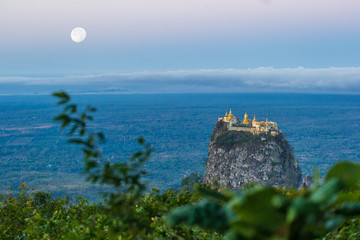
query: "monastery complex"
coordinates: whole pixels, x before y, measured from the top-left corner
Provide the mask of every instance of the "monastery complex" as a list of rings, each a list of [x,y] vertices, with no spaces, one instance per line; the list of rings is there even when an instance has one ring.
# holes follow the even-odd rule
[[[243,121],[240,122],[238,118],[233,115],[230,108],[229,114],[226,112],[225,116],[218,119],[218,121],[222,121],[226,123],[228,123],[228,128],[229,130],[240,131],[245,131],[253,133],[251,134],[256,134],[269,133],[274,136],[275,136],[282,132],[278,130],[278,127],[276,122],[268,121],[268,119],[266,116],[266,121],[257,121],[255,115],[252,121],[248,118],[248,113],[247,115],[246,111],[244,116]]]

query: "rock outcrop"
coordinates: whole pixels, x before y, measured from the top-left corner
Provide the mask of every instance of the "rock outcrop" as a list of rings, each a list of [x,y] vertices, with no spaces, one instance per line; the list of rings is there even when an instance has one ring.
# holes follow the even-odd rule
[[[301,176],[301,172],[295,160],[290,146],[285,138],[280,134],[273,136],[269,134],[253,135],[252,133],[241,131],[229,131],[227,123],[219,121],[216,125],[212,134],[209,146],[206,174],[204,180],[205,183],[213,185],[218,183],[222,187],[235,190],[250,184],[254,183],[288,188],[293,187],[298,187]]]

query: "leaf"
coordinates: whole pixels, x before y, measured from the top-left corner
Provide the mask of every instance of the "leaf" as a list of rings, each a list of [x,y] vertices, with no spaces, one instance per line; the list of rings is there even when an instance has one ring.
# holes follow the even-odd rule
[[[70,123],[70,119],[64,119],[62,123],[61,128],[64,128]]]
[[[83,149],[83,151],[85,155],[84,160],[86,161],[93,155],[92,151],[87,149]]]
[[[52,95],[61,99],[57,104],[57,105],[61,105],[66,103],[70,101],[70,96],[68,95],[64,92],[55,92],[57,93],[53,93]]]
[[[105,136],[102,132],[98,132],[97,135],[100,141],[100,143],[104,143],[105,141]]]
[[[98,110],[94,107],[91,107],[91,106],[87,109],[91,112],[96,112]]]
[[[79,132],[80,136],[86,135],[85,134],[85,129],[83,128],[81,128],[80,133]]]
[[[96,161],[87,161],[86,164],[86,169],[84,170],[88,171],[96,167],[98,166],[96,165],[98,165]]]
[[[338,195],[343,188],[344,185],[342,183],[339,179],[334,178],[332,179],[331,179],[326,182],[312,193],[310,197],[310,200],[314,202],[319,204],[323,204],[325,207],[329,205],[330,204],[335,202],[338,196]]]
[[[218,192],[210,189],[207,189],[202,187],[198,187],[194,190],[196,190],[201,194],[206,197],[209,197],[213,199],[225,202],[229,201],[231,198],[231,197]]]
[[[225,232],[229,230],[229,223],[227,214],[225,209],[220,204],[216,202],[211,200],[205,199],[195,205],[191,206],[191,205],[178,208],[174,210],[164,217],[166,221],[170,226],[175,226],[181,223],[184,223],[190,226],[197,225],[206,229],[210,229],[213,231],[221,232]]]
[[[139,158],[142,154],[141,150],[140,152],[139,150],[138,152],[134,153],[132,157],[132,159],[134,159]]]
[[[285,215],[278,210],[273,204],[273,198],[279,194],[275,190],[271,188],[263,187],[259,186],[241,195],[236,196],[232,198],[228,205],[233,211],[236,215],[236,225],[234,222],[233,226],[236,231],[241,231],[243,224],[255,226],[257,227],[258,231],[263,231],[267,232],[277,229],[285,224]]]
[[[318,215],[321,211],[319,204],[313,202],[306,198],[302,197],[299,197],[295,199],[294,200],[288,208],[288,210],[286,218],[287,223],[291,223],[304,216]]]
[[[340,192],[340,193],[337,199],[336,203],[338,204],[346,202],[355,202],[359,201],[360,197],[360,191],[356,190],[358,191],[344,191]]]
[[[272,198],[272,205],[276,208],[281,210],[286,211],[287,207],[291,204],[291,201],[287,198],[281,195],[277,195]]]
[[[59,121],[68,120],[70,121],[70,117],[66,114],[61,114],[54,118],[55,121]]]
[[[326,176],[325,181],[328,181],[333,178],[337,178],[343,182],[346,186],[346,187],[351,189],[358,188],[359,188],[360,178],[360,164],[355,163],[351,162],[345,162],[347,161],[338,163],[333,167],[329,170]]]
[[[68,141],[69,143],[73,143],[77,144],[86,145],[86,142],[83,140],[79,138],[72,138],[74,139],[69,139]]]
[[[344,203],[341,207],[336,210],[336,213],[341,214],[348,216],[360,215],[360,202],[355,202],[357,203]]]
[[[86,113],[83,113],[81,116],[81,121],[83,121],[84,122],[87,116]]]
[[[344,217],[340,216],[336,216],[332,218],[325,223],[325,227],[326,227],[328,231],[330,231],[338,227],[344,223],[346,219]]]
[[[61,98],[70,99],[70,97],[67,93],[63,92],[56,92],[52,94],[53,96]]]
[[[69,133],[70,136],[74,134],[78,127],[78,125],[74,125],[71,129],[71,131]]]
[[[75,104],[72,104],[68,105],[68,106],[64,108],[64,112],[68,111],[69,109],[71,113],[76,113],[77,111],[77,106]]]

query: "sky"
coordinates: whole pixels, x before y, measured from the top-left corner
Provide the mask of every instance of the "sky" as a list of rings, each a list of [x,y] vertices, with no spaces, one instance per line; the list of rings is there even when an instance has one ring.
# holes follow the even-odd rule
[[[0,0],[0,94],[10,93],[18,88],[22,91],[41,92],[54,86],[68,88],[77,84],[79,87],[96,83],[96,89],[122,89],[129,92],[187,92],[276,91],[360,93],[360,1],[355,0],[193,0],[33,0]],[[70,31],[76,27],[83,27],[87,33],[86,39],[80,43],[73,42],[70,37]]]

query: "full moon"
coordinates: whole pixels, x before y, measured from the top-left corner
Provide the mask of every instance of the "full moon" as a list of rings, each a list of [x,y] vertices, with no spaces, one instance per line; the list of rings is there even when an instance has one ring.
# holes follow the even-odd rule
[[[85,29],[84,29],[80,27],[78,27],[74,28],[71,32],[71,38],[74,42],[78,43],[83,41],[86,37],[86,33]]]

